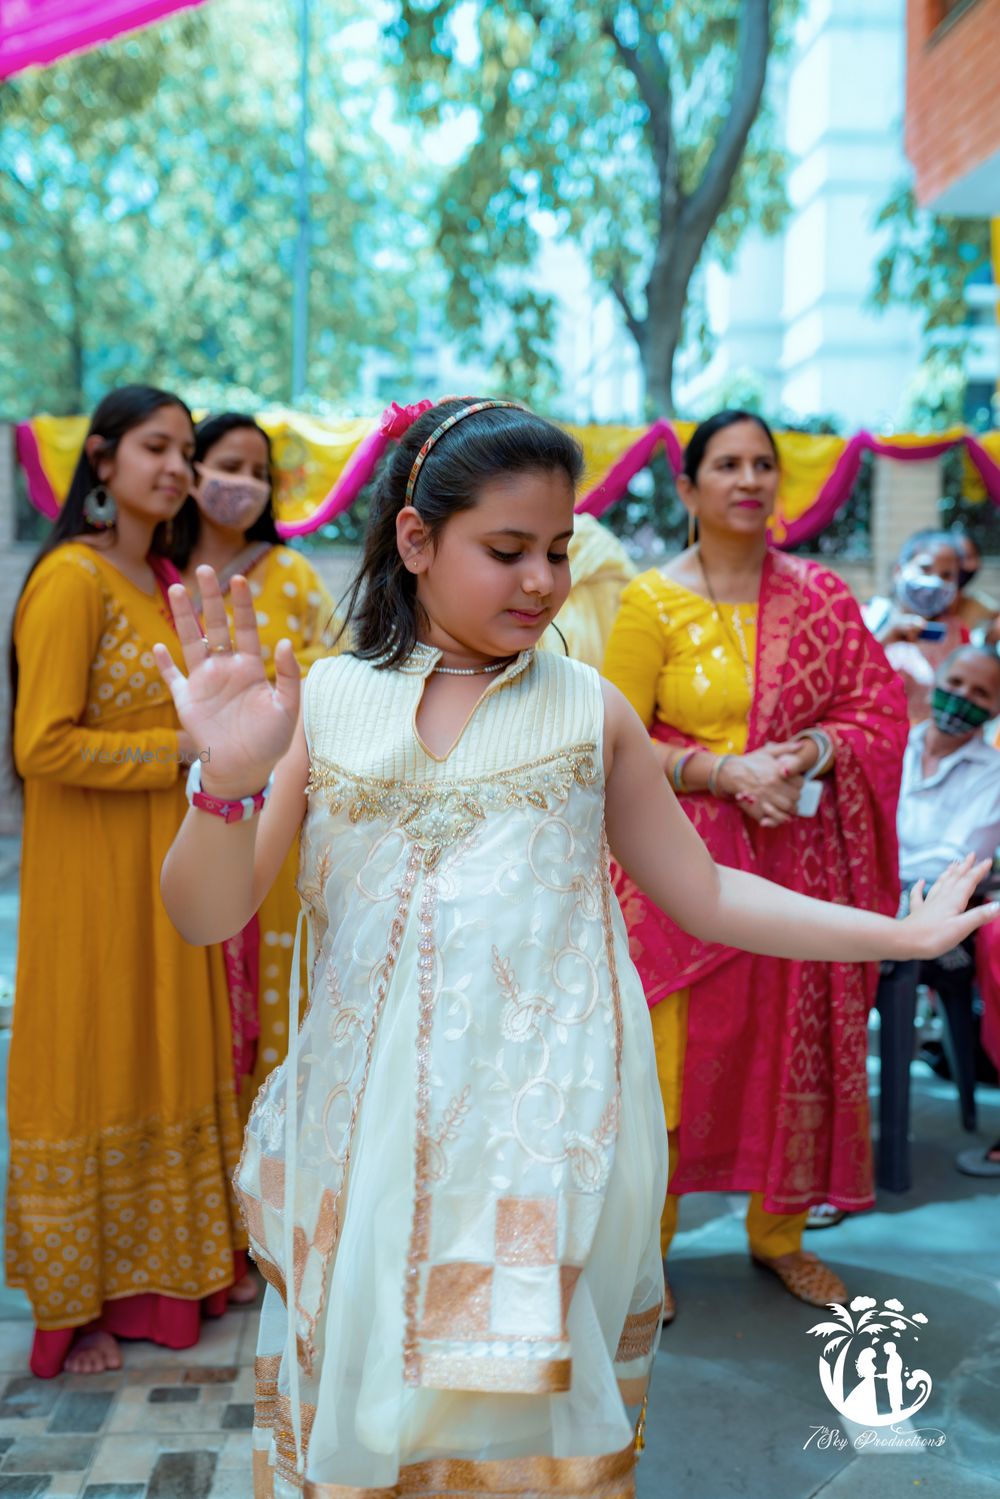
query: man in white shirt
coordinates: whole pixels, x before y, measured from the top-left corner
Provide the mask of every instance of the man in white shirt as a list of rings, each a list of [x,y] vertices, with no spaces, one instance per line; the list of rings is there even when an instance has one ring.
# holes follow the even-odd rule
[[[963,645],[938,667],[931,695],[931,718],[911,729],[905,754],[897,818],[901,881],[906,892],[921,878],[929,886],[952,861],[975,851],[977,858],[992,858],[1000,842],[1000,751],[986,744],[982,732],[984,724],[1000,712],[1000,657],[991,649]],[[908,962],[883,965],[877,1002],[882,1022],[882,1078],[879,1180],[881,1185],[900,1192],[910,1185],[907,1140],[910,1061],[917,982],[923,980],[936,990],[946,1013],[956,1059],[963,1126],[975,1130],[974,1073],[975,1045],[972,1012],[972,986],[975,968],[971,941],[931,963]]]
[[[901,881],[906,889],[922,878],[931,884],[951,862],[974,851],[979,859],[992,857],[1000,842],[1000,751],[985,743],[981,726],[1000,711],[1000,659],[994,651],[970,646],[955,650],[937,670],[932,696],[932,717],[911,729],[905,753],[897,817]]]

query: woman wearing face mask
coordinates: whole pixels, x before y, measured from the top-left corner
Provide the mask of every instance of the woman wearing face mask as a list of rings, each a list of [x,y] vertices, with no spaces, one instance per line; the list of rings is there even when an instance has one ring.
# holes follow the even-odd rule
[[[26,1290],[37,1326],[30,1367],[39,1376],[120,1368],[119,1338],[148,1338],[175,1349],[197,1342],[202,1309],[221,1315],[230,1286],[245,1273],[245,1240],[229,1184],[239,1155],[239,1125],[231,1069],[228,1000],[221,948],[191,947],[177,936],[159,897],[160,867],[184,815],[186,763],[192,752],[151,652],[158,641],[181,660],[164,589],[177,576],[164,557],[167,532],[191,485],[194,438],[190,414],[176,395],[134,385],[107,395],[95,413],[62,510],[22,589],[15,616],[11,652],[13,757],[25,791],[17,986],[8,1096],[10,1160],[6,1226],[8,1283]]]
[[[332,598],[305,556],[281,544],[272,513],[271,451],[269,437],[250,415],[229,412],[204,418],[195,429],[195,479],[192,494],[174,523],[171,555],[193,596],[197,599],[197,568],[207,565],[216,570],[228,604],[228,583],[237,573],[247,578],[254,598],[265,666],[273,680],[275,647],[282,638],[290,639],[303,674],[316,659],[334,652],[339,627]],[[251,926],[225,946],[231,998],[234,1068],[244,1117],[267,1074],[283,1058],[287,1045],[287,1003],[293,939],[299,904],[296,888],[298,845],[290,851],[284,870]]]
[[[957,647],[969,642],[969,632],[953,609],[959,590],[960,563],[956,540],[950,533],[925,530],[914,534],[903,545],[894,571],[892,598],[874,598],[864,610],[865,622],[884,648],[890,663],[902,678],[906,691],[909,723],[920,723],[930,717],[930,697],[936,669]]]
[[[842,581],[818,565],[770,550],[767,533],[780,479],[773,435],[760,417],[724,410],[700,425],[690,438],[678,487],[699,539],[664,568],[643,573],[628,585],[607,649],[605,671],[646,723],[680,802],[719,863],[753,871],[802,892],[894,914],[898,898],[894,814],[905,732],[902,693]],[[874,965],[791,964],[700,944],[684,935],[623,876],[617,888],[649,1005],[670,1145],[671,1180],[660,1228],[665,1257],[677,1226],[679,1195],[695,1191],[749,1191],[747,1230],[751,1256],[805,1302],[821,1305],[847,1294],[839,1276],[801,1248],[807,1210],[822,1201],[850,1211],[873,1202],[866,1086],[866,1024],[878,974]]]

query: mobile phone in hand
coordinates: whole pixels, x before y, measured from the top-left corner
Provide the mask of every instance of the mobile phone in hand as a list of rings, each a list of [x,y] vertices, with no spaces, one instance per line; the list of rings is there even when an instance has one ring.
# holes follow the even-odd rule
[[[823,787],[822,782],[814,779],[806,779],[801,789],[796,808],[796,814],[801,817],[811,817],[816,815],[820,803]]]
[[[939,642],[945,639],[947,632],[947,625],[939,622],[927,621],[921,629],[917,637],[918,640]]]

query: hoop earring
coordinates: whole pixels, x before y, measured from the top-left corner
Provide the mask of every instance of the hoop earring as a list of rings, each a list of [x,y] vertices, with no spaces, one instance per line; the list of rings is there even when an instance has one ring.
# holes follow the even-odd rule
[[[117,506],[113,496],[104,485],[98,484],[86,496],[83,503],[83,514],[88,523],[98,530],[107,530],[115,525],[117,518]]]
[[[698,527],[696,517],[689,512],[688,521],[688,548],[693,547],[698,539]]]

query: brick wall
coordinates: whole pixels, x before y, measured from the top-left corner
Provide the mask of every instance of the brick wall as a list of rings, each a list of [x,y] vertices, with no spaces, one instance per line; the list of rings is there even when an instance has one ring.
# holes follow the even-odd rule
[[[918,201],[931,203],[955,181],[1000,150],[1000,0],[976,0],[954,9],[945,21],[943,0],[908,0],[907,63],[906,151],[915,169]]]

